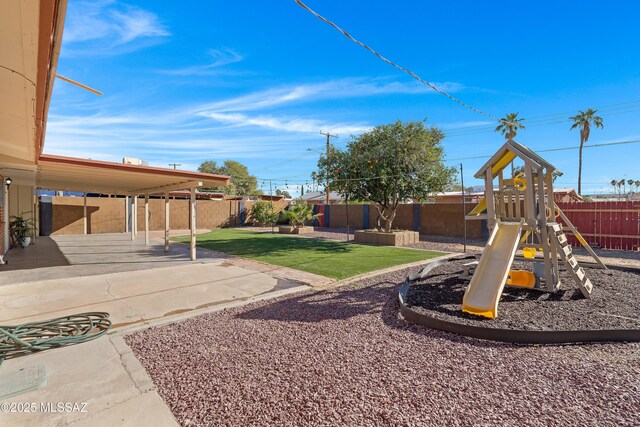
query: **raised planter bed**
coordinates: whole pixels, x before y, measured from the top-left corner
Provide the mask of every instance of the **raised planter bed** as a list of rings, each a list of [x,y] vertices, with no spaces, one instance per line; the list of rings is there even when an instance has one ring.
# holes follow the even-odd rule
[[[395,230],[391,232],[387,232],[369,229],[371,230],[357,230],[354,234],[355,242],[379,245],[392,246],[405,246],[419,242],[419,234],[417,231],[403,230]]]
[[[279,233],[282,234],[306,234],[313,233],[314,231],[313,227],[297,227],[289,225],[280,225],[279,228]]]

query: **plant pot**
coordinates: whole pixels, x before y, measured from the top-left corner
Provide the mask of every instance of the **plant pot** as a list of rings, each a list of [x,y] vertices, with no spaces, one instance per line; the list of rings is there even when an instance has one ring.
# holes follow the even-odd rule
[[[391,232],[387,232],[374,230],[357,230],[354,234],[354,242],[378,245],[391,246],[404,246],[419,242],[419,233],[415,231],[405,230],[395,230]]]
[[[313,227],[298,227],[290,225],[280,225],[279,228],[279,233],[282,234],[306,234],[311,233],[314,231]]]
[[[22,248],[24,248],[28,247],[31,241],[31,237],[27,236],[25,237],[24,237],[20,240],[20,244]]]

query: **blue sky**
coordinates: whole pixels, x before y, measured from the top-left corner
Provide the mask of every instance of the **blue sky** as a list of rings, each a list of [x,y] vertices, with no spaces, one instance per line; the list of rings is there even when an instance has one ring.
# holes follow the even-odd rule
[[[309,183],[318,155],[325,142],[320,130],[339,134],[334,144],[343,148],[351,137],[378,125],[400,120],[424,120],[443,129],[448,137],[443,141],[449,165],[457,165],[461,158],[490,155],[504,142],[490,119],[460,106],[386,64],[298,6],[293,0],[266,2],[189,1],[178,4],[172,1],[69,1],[58,73],[105,92],[101,98],[57,79],[50,109],[45,151],[49,153],[121,162],[123,156],[140,158],[162,168],[175,161],[184,169],[195,170],[201,161],[233,159],[246,164],[259,179],[275,179],[278,188]],[[579,1],[497,2],[490,8],[485,2],[351,1],[308,0],[308,5],[384,55],[484,112],[500,117],[509,112],[518,112],[531,123],[516,139],[535,150],[579,145],[579,132],[570,130],[568,118],[579,109],[600,108],[606,128],[592,131],[589,144],[640,139],[640,34],[636,29],[640,3],[629,1],[602,3]],[[638,164],[640,144],[584,149],[583,193],[610,191],[610,179],[640,179]],[[540,153],[564,172],[557,186],[577,186],[577,150]],[[465,159],[465,185],[482,185],[472,175],[487,159]]]

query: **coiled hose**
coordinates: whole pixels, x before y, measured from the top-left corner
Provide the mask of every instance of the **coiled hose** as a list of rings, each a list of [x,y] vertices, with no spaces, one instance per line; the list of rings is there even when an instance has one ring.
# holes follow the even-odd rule
[[[102,312],[87,312],[43,321],[31,322],[18,325],[8,326],[0,325],[0,364],[6,359],[17,357],[44,350],[82,343],[103,336],[110,328],[112,323],[108,318],[110,313]]]

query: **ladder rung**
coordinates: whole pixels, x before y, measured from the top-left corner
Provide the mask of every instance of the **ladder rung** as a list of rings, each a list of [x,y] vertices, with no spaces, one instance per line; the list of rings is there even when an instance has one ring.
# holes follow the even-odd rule
[[[568,241],[565,234],[563,233],[559,235],[558,234],[557,239],[560,244],[561,245],[568,244]]]

